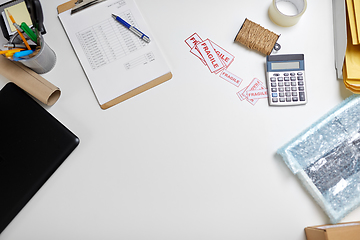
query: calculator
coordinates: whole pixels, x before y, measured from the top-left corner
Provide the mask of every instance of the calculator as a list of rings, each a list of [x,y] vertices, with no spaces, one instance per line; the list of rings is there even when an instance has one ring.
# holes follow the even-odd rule
[[[284,55],[268,55],[266,58],[266,77],[268,96],[269,106],[281,106],[302,105],[307,103],[306,83],[305,78],[304,58],[304,54],[288,54]]]

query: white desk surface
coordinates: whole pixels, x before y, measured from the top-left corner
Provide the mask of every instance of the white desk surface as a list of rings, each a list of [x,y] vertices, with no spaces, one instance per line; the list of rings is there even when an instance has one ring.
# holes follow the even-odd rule
[[[308,1],[308,8],[297,25],[289,28],[279,27],[269,20],[267,10],[272,0],[207,0],[136,0],[171,68],[173,76],[171,80],[107,110],[101,110],[57,16],[57,6],[67,0],[47,0],[42,2],[47,33],[44,38],[57,55],[56,68],[42,76],[61,89],[63,95],[54,106],[45,108],[54,116],[78,136],[82,142],[1,234],[0,240],[33,239],[132,239],[177,240],[248,239],[305,240],[304,227],[329,223],[328,218],[282,161],[275,153],[282,146],[334,107],[351,94],[336,77],[334,62],[333,22],[331,0]],[[245,17],[280,35],[279,43],[283,46],[279,53],[304,53],[309,101],[307,105],[295,107],[269,107],[267,100],[262,99],[254,106],[238,99],[236,92],[248,85],[254,77],[265,83],[265,57],[260,53],[249,50],[233,41]],[[243,83],[237,88],[209,71],[190,51],[184,40],[196,32],[204,39],[209,38],[235,56],[235,60],[228,70],[243,79]],[[341,221],[345,222],[360,220],[360,207]],[[0,88],[9,81],[0,75]]]

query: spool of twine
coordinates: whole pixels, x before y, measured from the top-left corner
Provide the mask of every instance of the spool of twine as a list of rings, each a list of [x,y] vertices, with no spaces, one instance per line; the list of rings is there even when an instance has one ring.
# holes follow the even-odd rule
[[[279,37],[280,36],[264,28],[258,24],[251,21],[246,18],[234,41],[241,43],[250,49],[258,51],[266,55],[270,55]]]

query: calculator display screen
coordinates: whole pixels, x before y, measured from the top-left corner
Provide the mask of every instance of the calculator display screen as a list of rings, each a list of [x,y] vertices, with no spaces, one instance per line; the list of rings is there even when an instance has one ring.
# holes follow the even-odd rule
[[[299,69],[300,67],[300,63],[298,62],[275,62],[271,63],[271,66],[272,70],[276,70],[293,69]]]

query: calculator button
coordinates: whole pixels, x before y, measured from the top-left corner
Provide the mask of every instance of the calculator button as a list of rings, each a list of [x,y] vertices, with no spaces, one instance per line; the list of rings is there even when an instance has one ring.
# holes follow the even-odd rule
[[[300,101],[305,101],[305,93],[303,92],[299,92],[299,95]]]
[[[294,70],[293,72],[286,70],[288,71],[272,72],[273,73],[268,72],[267,79],[267,85],[269,93],[269,101],[270,105],[297,105],[306,103],[307,99],[305,89],[305,75],[303,71],[298,71]]]

